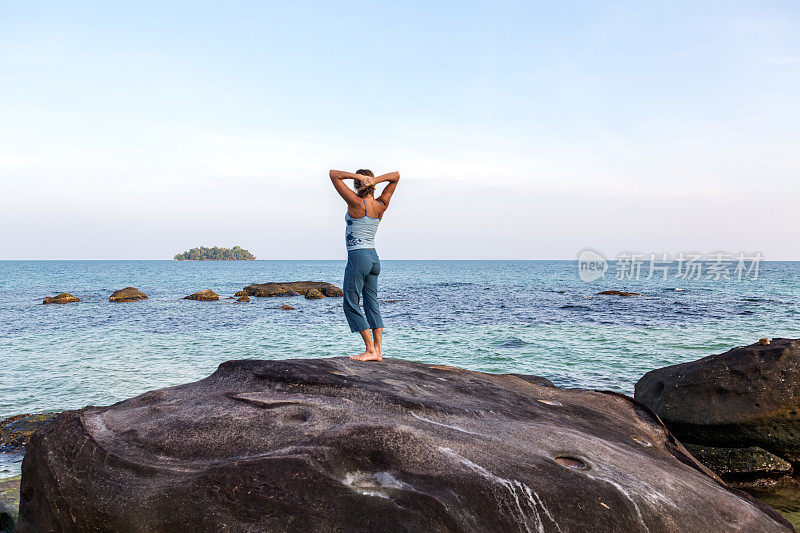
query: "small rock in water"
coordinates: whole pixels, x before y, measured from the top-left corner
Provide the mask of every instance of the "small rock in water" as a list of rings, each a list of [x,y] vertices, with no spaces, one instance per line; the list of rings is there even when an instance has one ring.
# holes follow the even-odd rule
[[[243,295],[237,299],[237,302],[250,302],[250,297],[247,295]]]
[[[245,296],[250,296],[250,293],[247,291],[246,290],[242,290],[235,293],[234,296],[235,297],[237,298]]]
[[[113,292],[109,299],[112,302],[127,302],[141,300],[149,298],[143,293],[134,287],[128,287],[123,289],[117,290]]]
[[[80,302],[80,298],[76,297],[69,293],[62,293],[52,297],[47,297],[43,300],[43,304],[63,304],[67,303]]]
[[[307,299],[320,299],[325,297],[320,290],[316,289],[311,289],[306,292],[305,297]]]
[[[327,285],[320,289],[323,295],[327,297],[343,297],[343,292],[340,288],[333,285]]]
[[[633,292],[629,292],[616,290],[608,290],[597,293],[597,295],[613,295],[625,297],[637,296],[641,296],[641,294]]]
[[[760,339],[759,342],[760,345],[770,345],[771,341],[770,339],[765,337]]]
[[[219,295],[210,289],[206,289],[197,292],[191,295],[184,297],[184,299],[203,301],[214,301],[219,300]]]
[[[287,310],[295,310],[295,308],[289,305],[284,304],[278,309]]]
[[[253,284],[243,288],[249,295],[259,297],[294,296],[300,294],[307,295],[309,291],[315,290],[328,297],[342,297],[343,293],[340,288],[330,283],[324,282],[304,281],[298,282],[286,282],[284,283],[272,282],[260,284]]]

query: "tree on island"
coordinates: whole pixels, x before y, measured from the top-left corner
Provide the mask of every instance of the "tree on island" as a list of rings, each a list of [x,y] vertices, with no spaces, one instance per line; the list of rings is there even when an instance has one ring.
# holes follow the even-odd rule
[[[193,248],[186,252],[174,256],[174,260],[254,260],[257,258],[247,250],[235,245],[232,249],[226,248],[222,248],[215,246],[212,248],[204,247]]]

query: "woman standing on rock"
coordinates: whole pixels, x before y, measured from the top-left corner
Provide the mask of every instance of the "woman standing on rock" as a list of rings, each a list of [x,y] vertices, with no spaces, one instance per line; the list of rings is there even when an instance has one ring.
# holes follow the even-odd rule
[[[365,352],[349,358],[360,361],[382,361],[382,340],[383,324],[377,298],[377,283],[380,270],[380,261],[375,248],[374,239],[378,226],[396,188],[400,177],[398,172],[393,172],[376,177],[370,170],[361,169],[354,173],[334,170],[330,170],[330,178],[334,187],[347,204],[345,237],[348,256],[343,285],[344,298],[343,305],[345,315],[352,332],[360,332],[365,344]],[[374,199],[374,186],[382,182],[389,182],[378,198]],[[355,192],[344,183],[344,179],[354,179]],[[363,312],[358,304],[363,296]]]

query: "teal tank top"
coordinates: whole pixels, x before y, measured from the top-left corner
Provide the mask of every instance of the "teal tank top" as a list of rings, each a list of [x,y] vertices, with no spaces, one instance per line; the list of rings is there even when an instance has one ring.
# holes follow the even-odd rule
[[[347,251],[358,249],[375,248],[374,239],[382,215],[383,205],[379,200],[380,208],[379,218],[375,218],[367,216],[366,203],[362,197],[362,202],[364,202],[365,215],[363,217],[353,218],[346,212],[345,218],[346,224],[345,238]]]

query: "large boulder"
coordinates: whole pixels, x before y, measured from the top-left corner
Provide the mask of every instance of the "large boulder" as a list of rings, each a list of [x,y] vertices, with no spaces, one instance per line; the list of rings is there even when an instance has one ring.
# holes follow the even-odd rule
[[[635,398],[650,407],[681,441],[705,446],[735,448],[759,447],[779,457],[792,462],[800,461],[800,340],[773,339],[768,345],[758,343],[732,349],[722,354],[709,356],[695,361],[669,366],[648,372],[635,386]]]
[[[45,298],[42,303],[45,304],[60,304],[80,302],[80,298],[77,297],[69,293],[62,293],[55,296]]]
[[[318,290],[322,295],[332,297],[341,297],[343,294],[341,289],[330,283],[325,282],[305,281],[280,283],[274,282],[259,284],[253,284],[244,288],[250,296],[263,297],[306,295],[310,290]]]
[[[359,363],[346,358],[277,361],[241,360],[224,362],[211,376],[197,382],[157,390],[105,407],[89,407],[60,414],[45,432],[34,435],[23,461],[19,531],[417,531],[792,531],[791,526],[772,509],[727,486],[694,460],[648,409],[624,395],[581,390],[565,390],[512,375],[497,375],[388,359],[381,363]]]
[[[214,301],[219,300],[219,295],[210,289],[205,289],[192,294],[188,296],[184,297],[184,299],[192,300],[205,301]]]
[[[128,287],[123,289],[117,290],[113,292],[109,299],[112,302],[127,302],[141,300],[149,298],[143,293],[134,287]]]

